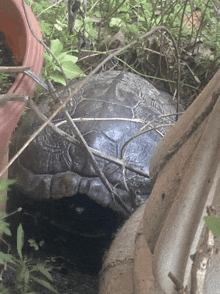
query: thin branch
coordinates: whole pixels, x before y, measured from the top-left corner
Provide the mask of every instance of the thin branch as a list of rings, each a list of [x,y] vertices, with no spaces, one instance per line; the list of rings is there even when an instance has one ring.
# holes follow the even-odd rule
[[[12,215],[13,215],[18,212],[22,211],[22,207],[19,207],[19,208],[12,212],[12,213],[5,215],[1,217],[0,218],[1,220],[6,218]]]
[[[77,122],[81,122],[96,121],[125,121],[137,123],[141,123],[145,125],[150,123],[151,125],[152,123],[152,122],[156,121],[162,118],[178,115],[181,115],[185,112],[181,112],[177,113],[167,114],[159,116],[153,120],[149,122],[145,121],[147,120],[138,119],[120,118],[72,118],[72,121]],[[56,122],[56,126],[60,126],[68,122],[65,120],[62,121],[57,123]]]
[[[30,66],[0,66],[0,72],[15,73],[23,72],[27,70],[30,70]]]
[[[18,94],[10,93],[12,94],[6,93],[8,94],[4,94],[0,95],[0,106],[5,105],[3,104],[7,104],[7,102],[12,101],[16,101],[27,102],[28,100],[28,95],[26,94]]]

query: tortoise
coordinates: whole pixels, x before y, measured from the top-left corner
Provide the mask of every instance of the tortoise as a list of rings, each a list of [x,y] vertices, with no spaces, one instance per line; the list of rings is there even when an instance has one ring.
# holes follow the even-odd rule
[[[157,89],[147,81],[139,76],[128,72],[114,71],[108,71],[93,76],[75,96],[71,99],[66,108],[72,118],[103,118],[103,120],[77,121],[76,124],[87,143],[90,147],[129,165],[141,170],[147,175],[149,171],[150,160],[155,149],[162,136],[168,129],[167,125],[174,122],[174,118],[170,116],[157,121],[154,119],[163,114],[176,113],[176,104],[170,95]],[[96,157],[97,163],[116,193],[117,197],[113,197],[106,188],[101,180],[97,175],[89,158],[83,146],[71,143],[54,131],[51,127],[47,126],[24,151],[11,167],[9,177],[17,179],[16,187],[23,193],[32,199],[43,200],[51,199],[55,200],[67,197],[73,197],[77,194],[85,194],[92,200],[104,207],[108,207],[112,210],[124,215],[130,214],[144,201],[149,197],[152,185],[148,177],[118,165],[114,162],[110,162],[107,158]],[[24,144],[29,137],[42,123],[34,112],[30,111],[15,134],[11,149],[12,156]],[[53,120],[54,124],[67,133],[74,137],[74,132],[68,124],[63,114],[59,113]],[[142,126],[151,121],[152,130],[143,132],[139,136],[135,136]],[[50,113],[48,99],[39,107],[47,117]],[[61,89],[59,94],[63,100],[68,94]],[[70,89],[74,88],[81,82],[77,80]]]

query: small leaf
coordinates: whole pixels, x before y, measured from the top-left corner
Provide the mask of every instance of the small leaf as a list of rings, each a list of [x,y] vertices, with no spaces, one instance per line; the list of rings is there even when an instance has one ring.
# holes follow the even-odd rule
[[[58,24],[54,24],[54,26],[58,31],[62,31],[62,26],[61,26]]]
[[[4,234],[11,236],[11,232],[9,228],[9,224],[5,222],[5,221],[0,219],[0,234],[6,233]]]
[[[20,259],[23,259],[22,253],[22,249],[24,244],[24,232],[22,226],[22,225],[21,223],[18,227],[17,232],[17,251],[19,255]]]
[[[38,264],[35,266],[33,268],[34,271],[38,271],[40,272],[45,276],[51,281],[53,281],[53,279],[50,273],[49,272],[50,269],[46,268],[44,265],[39,263],[40,264]]]
[[[0,264],[4,264],[5,262],[9,262],[14,264],[15,263],[11,254],[5,254],[7,253],[0,252]]]
[[[204,219],[209,229],[215,237],[220,237],[220,218],[215,215],[211,215],[209,216],[205,216]]]
[[[37,277],[32,277],[32,279],[46,288],[57,294],[59,294],[55,288],[53,288],[51,284],[44,280],[36,278]]]
[[[34,239],[29,239],[28,241],[30,245],[30,247],[34,247],[35,250],[39,250],[39,246],[38,245]]]
[[[18,180],[14,179],[2,179],[0,183],[0,191],[4,191],[9,190],[9,185],[15,184],[14,183]]]
[[[51,50],[54,54],[55,55],[57,56],[63,49],[63,46],[59,39],[55,39],[57,40],[52,40],[51,42],[51,46],[50,48]]]
[[[43,240],[39,242],[39,246],[42,247],[45,243],[45,241]]]
[[[45,52],[43,53],[44,55],[44,60],[45,58],[48,62],[52,62],[53,58],[49,53]]]

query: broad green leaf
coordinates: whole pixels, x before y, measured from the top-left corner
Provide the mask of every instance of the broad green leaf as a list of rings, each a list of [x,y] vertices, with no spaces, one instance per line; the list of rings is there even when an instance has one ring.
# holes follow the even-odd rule
[[[63,68],[66,75],[69,79],[72,79],[79,76],[82,77],[86,76],[85,75],[81,69],[79,69],[81,68],[74,63],[72,62],[63,62]]]
[[[71,62],[76,63],[78,61],[78,57],[65,53],[67,52],[63,52],[61,53],[57,56],[58,60],[62,63],[63,62]]]
[[[44,280],[36,278],[37,277],[32,277],[32,279],[46,288],[57,294],[59,294],[57,290],[54,288],[53,288],[51,284]]]
[[[51,73],[49,77],[56,82],[61,84],[65,86],[66,86],[66,83],[64,78],[63,75],[54,73]]]
[[[57,40],[51,40],[51,46],[50,48],[53,53],[57,56],[63,49],[63,46],[59,39],[55,39]]]
[[[19,224],[17,231],[17,251],[19,255],[20,259],[23,259],[22,253],[22,249],[24,244],[24,232],[22,226],[22,224]]]
[[[204,219],[209,229],[215,237],[220,237],[220,218],[215,215],[211,215],[209,216],[205,216]]]

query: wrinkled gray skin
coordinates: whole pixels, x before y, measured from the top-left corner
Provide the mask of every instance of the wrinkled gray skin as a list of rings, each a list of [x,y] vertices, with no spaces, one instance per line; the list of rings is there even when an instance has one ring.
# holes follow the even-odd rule
[[[26,149],[11,168],[10,176],[17,179],[17,188],[31,198],[40,200],[49,199],[59,199],[65,197],[72,197],[78,193],[87,194],[88,197],[104,207],[109,207],[115,211],[126,214],[119,203],[113,199],[96,174],[90,160],[82,147],[74,145],[60,136],[47,126]],[[159,91],[151,84],[139,76],[124,72],[112,71],[95,75],[71,101],[67,106],[68,111],[72,118],[138,118],[150,121],[162,114],[175,113],[175,103],[169,95]],[[90,147],[117,158],[121,158],[122,147],[144,124],[126,121],[90,121],[75,123]],[[126,204],[131,213],[142,201],[147,199],[151,191],[151,185],[149,179],[125,169],[125,178],[129,191],[125,187],[122,174],[122,169],[116,165],[100,158],[96,157],[98,163],[109,182],[116,188],[117,194],[121,201]],[[154,130],[143,134],[132,140],[127,146],[124,155],[124,161],[148,172],[152,153],[162,136]],[[15,135],[11,153],[14,155],[41,123],[37,116],[31,111]],[[64,120],[63,116],[60,114],[52,121],[69,134],[74,135],[70,127]],[[166,118],[152,125],[173,123],[173,118]],[[41,107],[44,114],[49,115],[48,108],[45,103]],[[167,128],[160,128],[161,133],[165,133]]]

